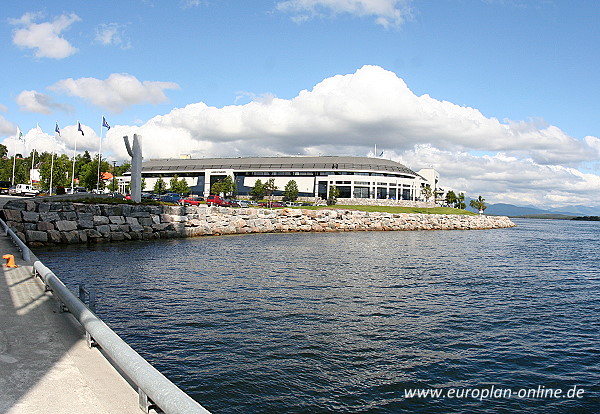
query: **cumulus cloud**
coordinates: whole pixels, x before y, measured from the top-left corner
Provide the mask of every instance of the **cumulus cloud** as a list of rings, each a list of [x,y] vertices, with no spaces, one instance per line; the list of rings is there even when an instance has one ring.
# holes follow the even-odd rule
[[[482,193],[488,202],[501,202],[519,205],[532,205],[556,207],[571,204],[598,205],[596,194],[600,191],[600,175],[584,173],[576,169],[560,165],[546,165],[538,164],[530,158],[521,158],[501,153],[479,156],[466,152],[443,151],[428,144],[421,144],[412,149],[396,156],[399,161],[411,165],[431,166],[442,172],[440,179],[442,188],[463,192],[474,197]]]
[[[0,116],[0,135],[5,135],[14,134],[16,130],[16,126],[1,115]]]
[[[68,105],[56,103],[50,96],[40,93],[34,90],[29,90],[21,92],[17,97],[16,100],[22,111],[46,114],[50,114],[57,110],[65,112],[72,112],[72,109]]]
[[[124,50],[131,48],[131,42],[125,32],[126,27],[124,25],[117,23],[100,24],[96,29],[96,35],[95,40],[99,43],[106,46],[113,45],[118,47]]]
[[[69,94],[83,99],[92,104],[106,109],[115,113],[119,113],[129,106],[137,104],[145,104],[149,103],[156,104],[168,101],[168,99],[164,92],[167,89],[179,89],[179,85],[173,82],[145,81],[141,82],[134,76],[127,74],[111,74],[108,78],[104,80],[93,78],[82,78],[76,79],[70,78],[62,80],[53,85],[49,89],[57,91],[63,91]]]
[[[348,14],[363,17],[367,16],[375,18],[376,23],[387,28],[391,26],[400,26],[410,15],[410,7],[411,0],[286,0],[277,3],[276,8],[280,11],[293,14],[294,21],[299,22],[307,20],[316,17],[341,14]]]
[[[177,157],[181,154],[191,154],[196,157],[211,156],[292,155],[367,155],[375,143],[386,155],[414,169],[433,166],[439,170],[447,187],[473,194],[482,194],[491,201],[503,200],[520,204],[560,203],[561,199],[571,194],[572,199],[594,205],[598,188],[598,175],[581,173],[574,167],[600,159],[600,139],[591,136],[581,140],[570,137],[557,127],[538,119],[525,121],[501,121],[486,117],[476,109],[434,99],[428,95],[417,96],[393,73],[376,66],[365,66],[353,74],[333,76],[320,82],[311,90],[304,90],[292,99],[282,99],[270,94],[257,95],[245,92],[239,94],[254,100],[246,104],[215,108],[201,102],[174,109],[165,115],[157,116],[140,126],[115,125],[108,133],[106,148],[118,158],[127,158],[122,141],[122,135],[142,134],[145,158]]]
[[[4,139],[2,143],[7,146],[10,154],[16,153],[28,154],[34,149],[39,152],[50,152],[55,151],[59,154],[66,154],[71,158],[76,147],[78,155],[87,150],[92,154],[97,154],[99,147],[99,138],[91,127],[82,124],[82,128],[84,132],[84,137],[78,130],[78,124],[61,126],[61,136],[55,135],[53,130],[51,133],[44,132],[39,126],[23,132],[24,136],[23,142],[15,137],[16,125],[11,129],[8,137]]]
[[[61,37],[62,33],[66,30],[74,23],[81,20],[76,14],[64,14],[56,18],[50,22],[36,23],[35,21],[43,16],[39,13],[27,13],[18,19],[11,19],[10,24],[20,27],[14,31],[13,39],[13,43],[19,47],[33,49],[35,50],[35,56],[39,58],[47,58],[62,59],[72,55],[79,50],[73,46],[65,38]]]

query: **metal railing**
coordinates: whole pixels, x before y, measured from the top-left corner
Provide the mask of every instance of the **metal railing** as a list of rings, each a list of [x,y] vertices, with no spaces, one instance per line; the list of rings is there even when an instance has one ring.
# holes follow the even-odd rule
[[[31,260],[30,256],[31,256],[30,250],[25,244],[4,221],[5,220],[0,219],[0,223],[2,226],[6,235],[11,237],[13,243],[17,245],[17,246],[21,252],[23,260],[29,261]]]
[[[88,345],[97,345],[108,355],[116,366],[136,385],[139,398],[139,405],[143,412],[149,413],[151,408],[157,407],[166,414],[209,414],[211,413],[194,400],[162,374],[134,350],[88,308],[78,297],[74,295],[54,273],[40,261],[36,260],[33,265],[34,271],[42,280],[55,297],[78,321],[85,328]],[[29,249],[0,218],[0,223],[6,232],[21,249],[24,260],[29,261],[31,256]]]

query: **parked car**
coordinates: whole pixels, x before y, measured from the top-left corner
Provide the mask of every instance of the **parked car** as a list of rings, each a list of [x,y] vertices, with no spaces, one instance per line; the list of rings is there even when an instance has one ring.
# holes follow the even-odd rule
[[[187,197],[185,198],[180,199],[179,203],[183,205],[192,205],[196,206],[200,204],[202,204],[202,198]]]
[[[228,207],[232,205],[231,204],[230,201],[226,200],[219,196],[215,195],[209,195],[206,200],[206,203],[210,205],[215,205],[224,207]]]
[[[0,181],[0,194],[8,194],[9,189],[11,186],[11,182],[9,181]]]
[[[112,192],[107,194],[108,196],[109,197],[117,199],[124,200],[125,198],[126,197],[122,194],[117,192]]]
[[[33,196],[38,195],[39,191],[31,185],[27,184],[18,184],[8,189],[8,195],[29,196]]]
[[[182,197],[178,194],[172,193],[169,193],[162,195],[158,201],[171,203],[178,204],[181,198]]]
[[[234,207],[246,208],[250,207],[250,203],[248,201],[244,200],[232,200],[231,202],[231,206]]]

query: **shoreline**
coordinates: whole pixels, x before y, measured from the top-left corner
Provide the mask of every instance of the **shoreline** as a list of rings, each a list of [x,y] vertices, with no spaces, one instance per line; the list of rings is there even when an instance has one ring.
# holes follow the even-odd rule
[[[111,204],[85,204],[72,201],[44,201],[31,199],[27,200],[14,200],[6,203],[2,210],[6,222],[28,246],[51,246],[55,245],[108,243],[130,240],[143,240],[181,238],[215,235],[261,233],[302,232],[383,231],[455,230],[477,230],[515,227],[515,223],[505,216],[481,216],[438,214],[367,212],[347,209],[324,209],[320,210],[243,208],[237,209],[225,207]]]

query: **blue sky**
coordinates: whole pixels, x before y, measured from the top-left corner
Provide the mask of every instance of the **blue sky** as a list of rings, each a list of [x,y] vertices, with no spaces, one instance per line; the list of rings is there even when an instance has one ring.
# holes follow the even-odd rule
[[[219,0],[43,1],[4,0],[0,20],[1,38],[0,140],[12,151],[51,150],[55,121],[61,126],[56,148],[63,151],[82,150],[99,151],[101,115],[114,127],[103,131],[103,154],[110,159],[126,159],[122,136],[138,132],[144,137],[144,157],[277,155],[284,154],[368,155],[376,143],[385,155],[414,169],[433,166],[441,172],[443,186],[475,196],[481,194],[489,201],[544,206],[599,205],[597,194],[600,189],[600,118],[598,112],[600,29],[597,23],[600,7],[598,1],[508,0]],[[25,135],[25,143],[14,140],[17,125]],[[77,119],[84,126],[85,138],[77,134]]]

